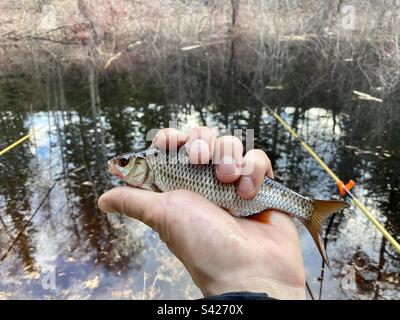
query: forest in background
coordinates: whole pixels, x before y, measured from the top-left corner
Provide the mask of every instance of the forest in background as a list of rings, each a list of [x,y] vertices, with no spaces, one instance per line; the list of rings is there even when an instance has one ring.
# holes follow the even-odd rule
[[[261,75],[259,70],[269,70],[267,77],[273,82],[279,83],[282,67],[297,59],[298,52],[308,52],[322,74],[334,70],[337,64],[347,63],[357,66],[372,88],[376,87],[384,94],[395,91],[400,78],[399,21],[400,5],[395,1],[383,0],[351,1],[297,0],[289,1],[265,0],[195,1],[155,0],[151,1],[135,0],[43,0],[39,1],[23,0],[3,0],[0,5],[0,76],[39,73],[46,65],[56,63],[66,69],[73,67],[86,67],[100,74],[107,72],[132,72],[147,65],[161,65],[171,59],[180,60],[189,51],[195,50],[198,54],[205,54],[218,63],[222,72],[228,74],[246,73],[255,81],[263,80],[265,75]]]

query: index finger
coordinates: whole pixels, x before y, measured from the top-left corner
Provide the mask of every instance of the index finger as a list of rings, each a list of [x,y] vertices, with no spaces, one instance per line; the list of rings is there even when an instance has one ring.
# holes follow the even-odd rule
[[[188,138],[183,132],[174,128],[166,128],[158,131],[152,142],[151,146],[159,149],[163,151],[175,151],[179,149],[183,144],[185,144]]]

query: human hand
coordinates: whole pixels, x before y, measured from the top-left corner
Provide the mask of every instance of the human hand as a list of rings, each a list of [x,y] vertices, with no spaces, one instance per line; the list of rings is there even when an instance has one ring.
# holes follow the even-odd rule
[[[269,210],[261,214],[248,218],[236,218],[198,194],[184,190],[161,193],[157,193],[126,186],[112,189],[99,197],[99,208],[106,213],[117,212],[139,220],[154,229],[169,248],[186,267],[195,283],[205,296],[237,291],[265,292],[271,297],[282,299],[305,299],[305,275],[299,240],[296,228],[290,216],[275,210]],[[194,164],[205,164],[217,154],[222,161],[216,165],[216,176],[222,183],[237,183],[237,193],[243,198],[249,199],[255,196],[260,189],[265,175],[273,177],[272,167],[266,154],[260,150],[251,150],[243,157],[243,146],[240,140],[232,136],[225,136],[217,139],[210,128],[200,127],[193,130],[189,137],[175,129],[162,129],[153,140],[153,146],[163,149],[179,148],[185,143],[189,156],[190,162]],[[249,167],[253,168],[250,174],[241,175]]]

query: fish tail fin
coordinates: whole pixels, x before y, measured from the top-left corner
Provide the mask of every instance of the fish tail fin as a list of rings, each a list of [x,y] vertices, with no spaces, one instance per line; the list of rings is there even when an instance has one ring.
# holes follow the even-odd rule
[[[339,200],[318,200],[314,199],[313,201],[314,211],[310,219],[302,221],[310,233],[326,265],[331,269],[329,261],[320,233],[323,221],[331,214],[341,210],[344,208],[350,206],[347,202]]]

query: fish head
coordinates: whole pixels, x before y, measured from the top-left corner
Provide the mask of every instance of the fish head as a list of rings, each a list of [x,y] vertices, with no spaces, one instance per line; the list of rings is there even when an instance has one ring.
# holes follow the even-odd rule
[[[142,152],[137,153],[128,153],[117,156],[108,161],[108,171],[115,176],[122,180],[126,183],[135,187],[144,187],[149,177],[150,170],[146,158],[146,154]]]

